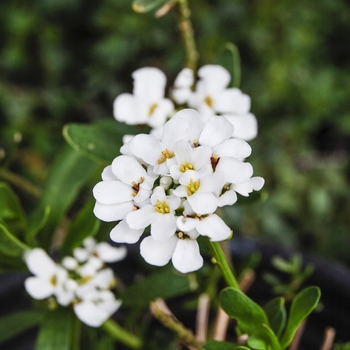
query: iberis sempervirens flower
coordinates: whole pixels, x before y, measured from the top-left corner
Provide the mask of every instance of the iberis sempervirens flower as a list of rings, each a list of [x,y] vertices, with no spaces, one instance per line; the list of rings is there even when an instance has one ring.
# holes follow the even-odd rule
[[[251,148],[246,141],[234,137],[234,127],[226,116],[211,115],[204,124],[199,113],[192,109],[185,109],[176,113],[164,126],[160,136],[149,134],[139,134],[123,145],[120,151],[122,155],[114,159],[111,165],[105,168],[102,174],[102,180],[94,187],[93,192],[96,202],[94,213],[101,220],[118,222],[109,235],[117,243],[134,243],[138,241],[146,228],[150,226],[150,234],[142,240],[140,247],[141,256],[149,263],[158,266],[166,265],[171,259],[176,270],[185,273],[199,269],[203,263],[197,240],[198,236],[207,236],[213,241],[227,240],[231,235],[231,230],[215,212],[218,207],[234,204],[237,200],[237,193],[247,197],[253,190],[260,190],[265,182],[261,177],[253,177],[253,166],[244,160],[251,154]]]

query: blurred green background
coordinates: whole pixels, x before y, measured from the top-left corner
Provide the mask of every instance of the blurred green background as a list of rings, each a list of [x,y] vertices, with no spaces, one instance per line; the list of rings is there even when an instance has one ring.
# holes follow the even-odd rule
[[[192,0],[190,4],[200,58],[199,65],[215,63],[226,42],[234,42],[240,50],[242,65],[241,89],[252,97],[252,110],[259,122],[259,136],[251,142],[253,153],[249,159],[257,174],[266,178],[265,192],[248,200],[240,198],[237,204],[223,212],[235,233],[281,243],[339,260],[350,266],[350,234],[350,172],[349,161],[350,137],[350,5],[341,0],[245,0]],[[131,73],[139,67],[156,66],[166,72],[169,87],[186,61],[177,21],[177,12],[173,11],[156,20],[153,13],[137,14],[131,10],[131,0],[35,0],[30,2],[1,0],[0,7],[0,180],[6,179],[7,171],[20,175],[40,188],[48,175],[55,155],[65,144],[62,134],[62,127],[69,122],[89,123],[102,118],[112,118],[112,102],[117,95],[132,90]],[[15,187],[29,211],[34,204],[32,198]],[[98,178],[99,173],[86,188],[87,198]]]

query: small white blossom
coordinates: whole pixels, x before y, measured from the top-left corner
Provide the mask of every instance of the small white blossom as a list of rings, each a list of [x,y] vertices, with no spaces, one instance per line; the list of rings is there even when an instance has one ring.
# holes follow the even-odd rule
[[[130,124],[147,124],[153,127],[159,127],[164,125],[167,117],[173,114],[174,107],[172,101],[164,97],[165,93],[166,78],[163,72],[156,68],[147,67],[136,70],[132,75],[134,79],[134,85],[133,94],[123,93],[116,98],[113,105],[114,117],[118,120]]]
[[[91,327],[98,327],[102,325],[105,321],[117,311],[121,304],[120,300],[115,299],[114,294],[107,290],[92,290],[84,295],[80,302],[76,303],[74,306],[74,311],[77,316],[80,320],[86,324]]]
[[[151,225],[151,234],[153,238],[159,241],[167,240],[170,237],[175,233],[176,227],[175,210],[180,206],[180,198],[174,195],[166,196],[165,192],[163,187],[160,186],[155,189],[151,198],[151,204],[145,206],[138,210],[131,212],[126,218],[127,223],[131,229],[141,229]]]

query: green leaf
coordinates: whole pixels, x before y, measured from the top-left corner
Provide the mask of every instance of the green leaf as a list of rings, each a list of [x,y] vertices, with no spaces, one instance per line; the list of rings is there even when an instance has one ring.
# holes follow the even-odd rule
[[[231,350],[236,349],[234,350],[244,349],[248,349],[250,348],[243,347],[237,344],[229,342],[223,341],[209,340],[203,347],[204,350]]]
[[[106,335],[107,336],[103,336],[98,342],[96,346],[96,349],[101,350],[114,350],[114,341],[110,336]]]
[[[238,325],[240,329],[244,332],[248,333],[249,335],[255,333],[259,329],[260,325],[264,324],[269,325],[268,319],[263,309],[242,292],[238,290],[231,287],[228,287],[221,291],[220,296],[220,302],[221,306],[226,313],[231,317],[237,319]]]
[[[64,215],[76,198],[81,188],[97,168],[97,164],[66,146],[57,157],[51,168],[51,171],[45,184],[41,201],[36,211],[43,212],[46,207],[51,208],[48,218],[43,228],[37,236],[43,247],[48,248],[51,243],[53,234],[60,223]]]
[[[34,238],[40,231],[45,225],[48,220],[51,209],[49,206],[43,207],[42,206],[36,211],[34,211],[28,220],[28,226],[25,233],[25,241],[30,244],[35,242]]]
[[[10,227],[14,230],[23,230],[26,225],[26,220],[23,209],[17,196],[12,189],[8,184],[4,182],[0,182],[0,220],[3,220]]]
[[[73,327],[73,323],[75,315],[73,313],[70,309],[59,308],[54,311],[47,312],[43,320],[37,339],[36,350],[70,350],[71,346],[72,331]]]
[[[150,11],[156,8],[161,6],[167,2],[169,1],[167,0],[134,0],[132,4],[132,7],[135,12],[141,13],[145,13]]]
[[[93,209],[95,202],[94,200],[91,200],[86,203],[68,229],[66,237],[60,251],[62,258],[66,255],[71,255],[74,248],[82,244],[81,243],[86,237],[95,235],[100,225],[100,221],[96,219],[93,213]]]
[[[264,324],[260,326],[256,333],[252,334],[249,338],[247,343],[252,349],[257,350],[281,350],[281,348],[278,340],[271,328]]]
[[[29,328],[33,327],[38,324],[43,317],[44,313],[39,311],[22,311],[20,312],[16,312],[1,318],[0,321],[0,342],[3,342],[19,334]]]
[[[133,284],[130,288],[126,289],[120,297],[123,301],[123,305],[136,308],[137,307],[141,308],[148,307],[150,301],[154,300],[155,298],[160,297],[165,299],[185,294],[193,290],[193,279],[192,281],[190,275],[183,275],[175,273],[176,272],[166,270],[158,273],[153,274],[137,283]]]
[[[9,230],[5,224],[0,222],[0,252],[6,255],[13,257],[22,255],[22,253],[26,250],[31,248],[25,244],[15,237],[15,235],[11,232]]]
[[[289,317],[286,329],[281,340],[281,346],[283,350],[288,347],[292,340],[296,331],[304,319],[314,310],[318,303],[321,295],[320,288],[312,286],[305,289],[300,292],[293,300],[290,309]]]
[[[66,125],[63,130],[63,135],[70,146],[75,150],[95,161],[106,163],[111,163],[114,158],[120,155],[119,149],[123,144],[122,139],[125,134],[135,134],[140,132],[135,126],[126,125],[126,124],[111,120],[102,120],[94,124],[76,124],[74,123]],[[147,132],[148,129],[144,131]]]
[[[270,326],[273,331],[277,336],[279,338],[285,326],[286,322],[286,310],[284,304],[285,300],[281,297],[270,300],[265,306],[264,309],[269,320]]]

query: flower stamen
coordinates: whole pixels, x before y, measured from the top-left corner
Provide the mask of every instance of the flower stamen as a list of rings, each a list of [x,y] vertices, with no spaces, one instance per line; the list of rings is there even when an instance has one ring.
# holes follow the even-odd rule
[[[166,214],[170,213],[170,210],[168,205],[166,201],[162,202],[161,202],[158,198],[157,203],[154,207],[156,211],[162,214]]]
[[[190,196],[194,194],[198,189],[200,186],[200,182],[198,181],[193,181],[193,179],[190,179],[190,183],[186,186],[185,186],[187,191],[187,195]]]
[[[213,101],[211,97],[210,96],[206,96],[204,99],[204,102],[211,108],[213,108]]]
[[[186,172],[188,170],[194,170],[194,166],[191,164],[187,163],[183,163],[180,167],[180,171],[182,172]]]
[[[158,105],[159,104],[155,103],[151,105],[148,112],[148,117],[151,117],[155,110],[158,106]]]
[[[167,149],[166,149],[161,152],[162,155],[161,158],[158,159],[158,164],[161,164],[165,162],[166,160],[171,158],[175,156],[174,152],[172,152]]]

